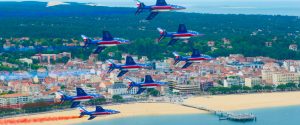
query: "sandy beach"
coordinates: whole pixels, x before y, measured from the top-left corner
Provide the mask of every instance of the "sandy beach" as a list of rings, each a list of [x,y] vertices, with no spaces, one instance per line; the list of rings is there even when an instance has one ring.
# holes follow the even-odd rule
[[[101,121],[102,120],[112,119],[117,118],[135,116],[141,116],[158,115],[162,115],[183,114],[191,114],[202,113],[206,113],[206,112],[174,104],[162,103],[136,103],[134,104],[127,104],[108,106],[103,106],[103,108],[108,109],[112,109],[120,111],[122,113],[118,114],[105,116],[101,116],[97,117],[93,120],[91,121],[97,120]],[[38,115],[24,116],[16,118],[11,118],[7,120],[18,119],[19,119],[28,118],[26,119],[33,118],[45,118],[57,116],[62,116],[60,117],[69,116],[79,116],[79,112],[80,113],[78,109],[73,109],[75,110],[59,112],[43,114]],[[33,123],[31,121],[30,125],[38,125],[43,124],[60,125],[73,124],[85,122],[92,122],[87,120],[88,116],[81,118],[77,118],[66,120],[53,121],[49,122]],[[87,108],[88,110],[92,111],[96,110],[93,108]]]
[[[300,98],[300,92],[287,92],[283,93],[262,93],[256,94],[234,95],[220,95],[216,96],[194,97],[188,99],[183,103],[198,106],[203,106],[217,110],[221,110],[228,111],[248,109],[263,108],[276,107],[287,106],[300,105],[299,96]],[[104,120],[124,117],[139,116],[160,115],[183,114],[195,114],[206,113],[206,112],[182,106],[177,104],[159,103],[137,103],[133,104],[127,104],[108,106],[104,106],[104,108],[109,109],[113,109],[121,111],[121,113],[116,115],[104,116],[95,118],[95,120],[100,120],[98,121]],[[38,115],[23,116],[16,118],[10,118],[9,120],[15,119],[30,118],[41,118],[57,116],[75,116],[75,117],[79,115],[79,110],[75,109],[73,110],[53,113],[49,113]],[[81,118],[74,118],[67,120],[63,120],[47,122],[35,123],[30,123],[31,125],[46,124],[64,125],[69,124],[73,124],[85,122],[92,122],[87,120],[88,117]],[[89,110],[94,110],[94,108],[89,108]]]
[[[191,105],[202,106],[216,110],[230,111],[237,110],[252,109],[261,108],[265,108],[278,107],[287,106],[300,105],[300,99],[299,101],[300,93],[300,92],[283,92],[281,93],[264,93],[254,94],[234,95],[221,95],[215,96],[197,97],[191,98],[186,100],[185,103]]]

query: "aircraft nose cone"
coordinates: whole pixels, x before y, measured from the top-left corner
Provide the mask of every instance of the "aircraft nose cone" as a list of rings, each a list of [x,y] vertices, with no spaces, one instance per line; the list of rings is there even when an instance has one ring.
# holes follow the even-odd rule
[[[121,112],[120,111],[116,111],[113,113],[117,114]]]
[[[125,40],[124,39],[123,44],[129,44],[132,43],[128,40]]]

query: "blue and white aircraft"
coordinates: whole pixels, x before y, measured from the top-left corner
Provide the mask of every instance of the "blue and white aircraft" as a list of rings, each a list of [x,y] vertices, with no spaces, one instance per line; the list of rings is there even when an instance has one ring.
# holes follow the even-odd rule
[[[168,32],[165,30],[161,28],[157,28],[160,34],[160,38],[159,36],[158,41],[160,41],[164,38],[166,37],[170,37],[171,39],[171,41],[169,41],[168,45],[173,45],[176,41],[181,40],[187,40],[191,38],[192,37],[200,36],[204,34],[197,33],[199,32],[187,30],[186,26],[183,24],[179,24],[179,27],[177,32]]]
[[[127,79],[131,82],[129,82],[128,91],[132,89],[134,87],[138,87],[138,90],[136,94],[140,94],[147,89],[151,88],[155,88],[159,86],[163,86],[169,84],[166,82],[154,81],[151,76],[152,75],[146,75],[145,78],[146,79],[142,82],[135,82],[129,78],[125,78]]]
[[[84,115],[88,115],[91,116],[87,119],[90,120],[91,120],[98,116],[109,115],[113,114],[117,114],[121,112],[119,111],[107,109],[104,109],[100,106],[96,106],[96,110],[94,111],[89,111],[85,108],[81,106],[78,106],[79,109],[81,113],[80,112],[80,117],[81,119]]]
[[[118,69],[121,71],[118,75],[117,77],[121,77],[129,71],[136,71],[140,69],[153,69],[153,65],[151,64],[140,64],[135,62],[131,56],[127,56],[126,59],[126,63],[124,64],[116,64],[109,60],[107,61],[109,64],[109,69],[107,73],[111,73],[113,70]]]
[[[62,104],[63,103],[66,101],[71,101],[72,103],[71,108],[73,108],[77,107],[80,103],[81,102],[89,101],[89,100],[97,98],[103,98],[103,96],[96,94],[88,94],[81,88],[76,88],[77,95],[75,96],[70,96],[66,95],[61,92],[56,92],[56,101],[57,101]]]
[[[157,0],[157,1],[155,5],[146,6],[144,3],[137,0],[137,10],[135,14],[137,15],[144,11],[145,10],[147,10],[151,12],[149,16],[145,19],[147,20],[151,20],[157,15],[161,12],[166,12],[170,11],[186,9],[186,8],[181,6],[175,5],[173,5],[167,4],[165,0]]]
[[[111,35],[109,31],[103,31],[103,38],[100,40],[93,40],[88,37],[84,35],[81,35],[81,37],[82,37],[84,41],[84,45],[83,47],[84,49],[88,47],[91,44],[98,45],[97,49],[92,53],[96,54],[99,53],[107,47],[111,46],[115,46],[123,44],[128,44],[130,43],[129,40],[128,40],[121,38],[115,38]]]
[[[195,63],[199,62],[198,63],[205,60],[210,60],[214,59],[210,56],[202,54],[199,53],[201,52],[197,49],[193,49],[193,52],[191,56],[187,56],[183,57],[178,54],[179,53],[173,52],[173,54],[175,57],[174,61],[175,59],[174,65],[178,64],[179,62],[184,61],[186,62],[184,66],[182,67],[183,69],[189,67],[191,64],[197,62]]]

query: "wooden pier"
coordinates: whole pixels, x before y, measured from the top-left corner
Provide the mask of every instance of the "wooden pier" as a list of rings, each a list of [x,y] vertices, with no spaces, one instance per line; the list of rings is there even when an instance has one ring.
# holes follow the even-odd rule
[[[182,104],[182,106],[193,108],[209,112],[214,114],[218,116],[219,116],[219,120],[227,120],[238,121],[242,122],[249,121],[256,121],[256,116],[250,113],[249,114],[247,113],[242,114],[232,113],[221,111],[217,111],[204,107],[193,106],[193,105]]]

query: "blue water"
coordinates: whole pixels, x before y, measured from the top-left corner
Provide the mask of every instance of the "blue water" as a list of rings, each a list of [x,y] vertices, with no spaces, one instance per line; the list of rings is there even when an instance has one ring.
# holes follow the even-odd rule
[[[252,14],[275,15],[283,15],[300,16],[300,0],[167,0],[168,3],[172,4],[181,5],[187,7],[187,9],[182,11],[185,12],[205,13],[220,14]],[[58,0],[61,1],[69,2],[71,1],[87,3],[88,2],[96,3],[99,5],[103,6],[126,7],[134,7],[136,6],[134,0]],[[146,5],[151,5],[155,3],[155,0],[140,0],[144,2],[145,2]],[[40,1],[50,1],[48,0],[37,0]],[[3,0],[6,1],[8,0]]]
[[[254,113],[257,117],[257,121],[255,122],[243,122],[245,123],[229,121],[225,120],[219,121],[217,116],[216,116],[209,114],[204,114],[182,115],[175,115],[155,116],[151,116],[131,117],[123,118],[108,120],[101,120],[101,118],[98,118],[94,121],[87,121],[86,123],[78,124],[79,125],[300,125],[300,106],[295,106],[291,107],[272,108],[262,109],[249,110],[241,111],[237,111],[240,112],[248,112]]]

